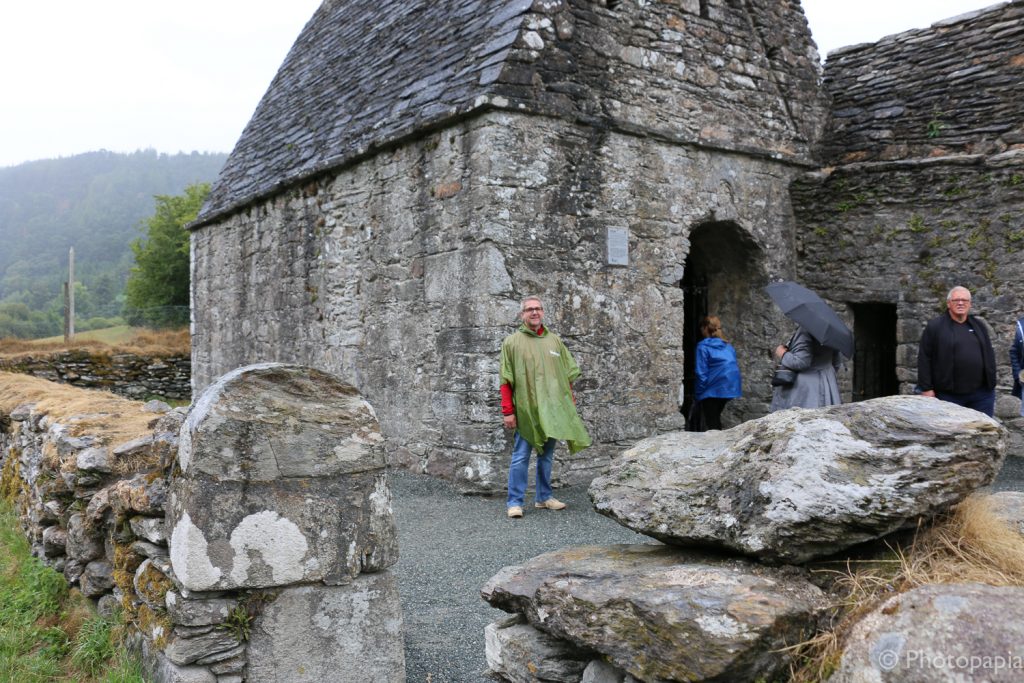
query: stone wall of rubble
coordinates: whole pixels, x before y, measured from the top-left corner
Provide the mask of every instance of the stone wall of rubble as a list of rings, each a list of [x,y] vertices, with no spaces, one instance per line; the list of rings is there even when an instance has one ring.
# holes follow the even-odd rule
[[[107,390],[130,399],[143,400],[152,397],[176,400],[188,400],[191,395],[191,360],[189,356],[141,356],[127,353],[103,354],[81,349],[46,355],[0,359],[0,371],[22,373],[83,388]]]

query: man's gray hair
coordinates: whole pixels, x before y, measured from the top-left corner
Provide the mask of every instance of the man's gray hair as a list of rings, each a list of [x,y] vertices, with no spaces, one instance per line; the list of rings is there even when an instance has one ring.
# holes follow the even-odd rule
[[[966,287],[958,285],[953,287],[948,293],[946,299],[947,302],[951,300],[953,297],[954,292],[959,291],[957,290],[962,290],[966,292],[970,295],[970,291]]]
[[[522,312],[525,310],[527,302],[531,301],[535,301],[543,307],[543,302],[539,297],[535,296],[526,296],[521,302],[521,306],[520,311]]]

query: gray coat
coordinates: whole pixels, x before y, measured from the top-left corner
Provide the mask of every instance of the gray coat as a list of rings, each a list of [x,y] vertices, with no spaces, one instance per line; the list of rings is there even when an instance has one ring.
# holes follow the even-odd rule
[[[838,351],[823,346],[801,327],[797,331],[788,344],[788,350],[781,359],[780,366],[797,372],[793,385],[775,387],[769,412],[794,407],[813,408],[842,403],[837,382],[836,373],[840,366],[840,355]]]

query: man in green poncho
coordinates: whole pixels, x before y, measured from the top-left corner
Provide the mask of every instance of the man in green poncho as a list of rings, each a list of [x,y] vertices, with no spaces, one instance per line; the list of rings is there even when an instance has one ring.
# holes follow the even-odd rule
[[[521,307],[522,326],[502,342],[500,371],[503,421],[506,429],[515,430],[508,482],[507,515],[511,518],[522,518],[531,451],[537,449],[535,507],[552,510],[564,509],[566,505],[552,497],[551,477],[555,440],[566,440],[570,453],[575,453],[592,444],[590,438],[577,412],[571,384],[581,373],[577,364],[561,340],[543,326],[543,305],[537,297],[529,297],[523,300]]]

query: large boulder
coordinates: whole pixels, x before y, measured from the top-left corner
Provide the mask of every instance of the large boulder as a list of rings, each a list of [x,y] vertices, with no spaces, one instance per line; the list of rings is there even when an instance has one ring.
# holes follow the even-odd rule
[[[1011,682],[1021,681],[1024,673],[1024,587],[996,587],[978,584],[924,586],[890,598],[856,624],[847,638],[839,667],[828,683],[858,683],[862,682],[897,683],[926,682],[930,683]]]
[[[482,596],[494,607],[524,615],[532,626],[584,648],[599,652],[627,673],[645,681],[742,681],[769,678],[787,663],[782,648],[800,641],[813,631],[827,602],[821,590],[809,582],[801,569],[768,567],[738,559],[658,545],[617,545],[569,548],[543,554],[519,566],[505,567],[482,588]]]
[[[590,496],[597,510],[633,530],[670,544],[719,546],[765,560],[797,563],[825,556],[914,524],[918,518],[942,511],[994,479],[1004,461],[1007,433],[1000,423],[976,411],[934,399],[914,396],[895,396],[813,410],[794,409],[778,412],[724,431],[670,433],[642,440],[625,452],[590,486]]]
[[[180,432],[178,461],[182,474],[173,481],[170,505],[170,554],[175,576],[184,588],[194,591],[257,588],[316,582],[334,585],[351,582],[359,573],[381,571],[396,562],[398,552],[380,430],[372,407],[351,386],[324,372],[292,365],[260,364],[231,371],[208,388],[195,402]]]

